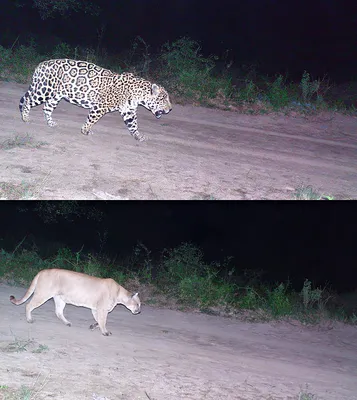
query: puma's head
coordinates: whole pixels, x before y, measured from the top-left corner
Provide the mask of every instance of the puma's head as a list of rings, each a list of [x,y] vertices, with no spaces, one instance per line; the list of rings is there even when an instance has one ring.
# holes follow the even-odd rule
[[[128,300],[123,304],[134,314],[139,314],[141,311],[141,304],[139,296],[139,293],[135,293],[128,297]]]

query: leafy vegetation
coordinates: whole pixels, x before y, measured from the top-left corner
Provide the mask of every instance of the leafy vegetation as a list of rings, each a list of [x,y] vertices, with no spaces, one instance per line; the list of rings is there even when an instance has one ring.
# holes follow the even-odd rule
[[[278,282],[269,285],[261,280],[258,273],[247,271],[238,274],[233,266],[231,257],[222,263],[206,263],[202,251],[191,243],[183,243],[174,249],[164,249],[156,259],[143,243],[138,243],[129,257],[120,261],[108,260],[103,254],[84,254],[81,250],[74,252],[67,248],[61,248],[52,256],[45,259],[40,257],[37,251],[23,248],[21,242],[12,253],[0,250],[0,280],[13,284],[28,285],[39,270],[47,268],[63,268],[104,278],[111,277],[124,286],[133,291],[140,291],[144,302],[155,304],[169,305],[184,308],[193,308],[209,313],[220,313],[238,316],[252,320],[267,320],[285,318],[294,318],[306,323],[314,323],[327,319],[336,319],[355,324],[357,320],[356,308],[350,308],[348,312],[339,304],[337,296],[328,288],[315,287],[310,280],[306,279],[299,292],[293,290],[290,282]]]
[[[299,82],[289,82],[288,76],[279,75],[272,77],[259,75],[254,65],[250,66],[235,67],[226,53],[221,59],[216,55],[204,56],[200,43],[188,37],[182,37],[172,42],[165,42],[157,55],[152,52],[149,44],[141,37],[137,36],[126,53],[119,55],[109,55],[101,45],[104,31],[99,29],[97,46],[93,47],[72,46],[64,42],[55,44],[51,51],[45,51],[31,36],[26,43],[20,43],[19,36],[9,49],[0,45],[0,79],[13,80],[23,83],[28,83],[37,64],[46,59],[67,57],[92,62],[119,73],[128,70],[161,83],[168,89],[177,102],[190,102],[210,106],[236,110],[253,114],[281,111],[286,113],[291,111],[307,114],[327,109],[349,113],[356,113],[353,101],[349,100],[349,106],[330,96],[332,86],[326,77],[314,79],[307,71],[303,71]],[[90,3],[75,0],[50,2],[41,0],[34,3],[45,19],[56,13],[67,12],[67,10],[77,11],[83,7],[90,7]],[[89,8],[88,12],[95,12]]]
[[[318,193],[312,186],[308,185],[309,186],[300,185],[295,191],[293,194],[293,198],[297,200],[334,200],[334,197],[330,195],[322,194]]]

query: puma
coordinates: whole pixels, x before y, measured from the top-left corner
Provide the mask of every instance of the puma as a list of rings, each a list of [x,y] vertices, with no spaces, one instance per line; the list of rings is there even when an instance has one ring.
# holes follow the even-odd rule
[[[28,300],[32,294],[34,294],[31,300],[26,306],[26,318],[29,323],[33,322],[31,312],[43,304],[49,299],[53,298],[55,303],[55,311],[58,318],[64,322],[68,327],[72,325],[64,316],[63,312],[67,303],[72,305],[90,308],[96,322],[90,326],[91,330],[99,326],[103,335],[108,336],[112,334],[106,328],[107,315],[112,311],[117,304],[122,304],[134,314],[140,313],[141,308],[141,304],[138,293],[132,294],[118,284],[112,279],[104,279],[90,276],[85,274],[62,269],[46,269],[40,271],[35,277],[23,298],[17,301],[14,296],[10,296],[10,300],[13,304],[18,305],[22,304]]]

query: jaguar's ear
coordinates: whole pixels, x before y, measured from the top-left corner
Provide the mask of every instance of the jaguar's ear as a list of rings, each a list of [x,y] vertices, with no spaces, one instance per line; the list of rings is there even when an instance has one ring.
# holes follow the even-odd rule
[[[152,84],[152,88],[151,89],[152,95],[156,95],[155,96],[159,94],[160,89],[158,85],[156,84]]]
[[[138,297],[139,293],[136,293],[131,296],[133,297],[131,298]]]

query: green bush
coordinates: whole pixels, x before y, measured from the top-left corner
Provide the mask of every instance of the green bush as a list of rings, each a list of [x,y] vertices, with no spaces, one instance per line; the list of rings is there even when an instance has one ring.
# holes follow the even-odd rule
[[[11,60],[12,52],[12,50],[11,49],[7,49],[0,45],[0,73],[3,73],[8,66]]]
[[[74,58],[75,54],[74,50],[71,46],[64,42],[57,44],[54,48],[51,54],[51,58],[55,59],[68,58]]]
[[[219,281],[216,283],[208,273],[205,277],[200,277],[195,275],[183,278],[179,283],[179,299],[184,303],[202,306],[224,305],[232,302],[233,292],[233,286]]]
[[[252,310],[256,309],[261,308],[263,304],[262,299],[254,288],[248,286],[248,287],[245,288],[245,293],[243,296],[239,297],[239,299],[237,303],[241,309],[248,309]]]
[[[110,277],[116,281],[118,283],[123,286],[128,278],[127,274],[124,271],[123,273],[124,268],[122,268],[119,266],[118,265],[115,269],[111,270],[110,274],[111,275],[107,277]]]
[[[209,265],[204,262],[202,251],[191,243],[184,243],[173,249],[164,251],[161,269],[161,273],[158,279],[158,284],[166,282],[165,287],[170,287],[170,293],[175,295],[182,303],[192,305],[197,305],[202,307],[232,303],[234,296],[235,285],[218,277],[218,268],[220,264]]]
[[[320,82],[316,80],[314,81],[311,80],[310,75],[307,71],[304,71],[299,85],[301,89],[302,93],[302,98],[304,102],[308,102],[312,100],[313,96],[317,95],[320,84]]]
[[[69,248],[59,248],[56,255],[52,260],[52,263],[53,267],[57,268],[61,268],[73,270],[79,272],[81,272],[80,261],[80,252],[76,253],[72,252]]]
[[[244,87],[241,88],[236,92],[234,97],[236,101],[240,102],[255,103],[258,99],[259,94],[260,96],[261,91],[257,86],[252,80],[246,80],[245,83]]]
[[[286,86],[284,76],[280,75],[268,86],[268,90],[266,96],[270,103],[274,109],[280,109],[286,107],[290,103],[290,99],[288,90]]]
[[[220,94],[228,98],[232,93],[233,89],[230,77],[226,76],[214,77],[212,71],[215,66],[216,56],[204,57],[201,52],[201,46],[198,42],[187,37],[183,37],[171,43],[167,42],[163,46],[161,51],[160,60],[163,66],[163,71],[162,75],[165,77],[168,84],[168,88],[180,95],[201,100],[208,98],[213,98]]]
[[[36,45],[32,40],[28,46],[22,45],[18,47],[7,50],[1,46],[0,51],[0,78],[9,80],[12,79],[21,83],[28,83],[31,79],[34,70],[39,62],[43,61],[46,57],[38,54]]]
[[[107,278],[108,276],[108,266],[103,265],[96,257],[90,254],[87,258],[87,259],[83,264],[83,273],[93,276],[94,276],[102,278]]]
[[[13,279],[16,283],[25,284],[29,283],[39,271],[46,268],[50,268],[50,263],[49,263],[41,258],[36,251],[23,249],[15,253],[7,253],[2,248],[0,255],[0,267],[1,275],[6,279]]]
[[[201,53],[201,47],[198,42],[187,37],[183,37],[170,44],[169,41],[163,45],[161,53],[161,60],[164,61],[165,66],[171,74],[179,74],[183,71],[209,71],[213,69],[215,64],[214,61],[214,57],[204,58]]]
[[[162,263],[163,273],[167,275],[168,280],[173,283],[178,283],[185,278],[202,275],[206,271],[207,265],[203,261],[203,254],[201,250],[195,246],[189,243],[184,243],[179,246],[170,250],[164,250]]]
[[[324,99],[326,95],[331,88],[329,80],[325,75],[322,79],[317,79],[313,80],[308,72],[304,70],[299,86],[301,90],[301,96],[304,103],[308,103],[314,101],[317,108],[322,108],[326,105]]]
[[[286,286],[282,283],[281,283],[271,291],[267,289],[266,295],[267,293],[267,305],[270,311],[274,317],[278,317],[283,316],[290,315],[292,311],[292,307],[288,296],[287,295],[287,290],[288,286]]]
[[[304,308],[306,312],[310,312],[315,309],[321,312],[325,310],[325,306],[328,301],[333,297],[326,288],[322,288],[318,287],[313,289],[311,281],[307,279],[305,279],[302,290],[301,289],[300,295],[302,299]]]

